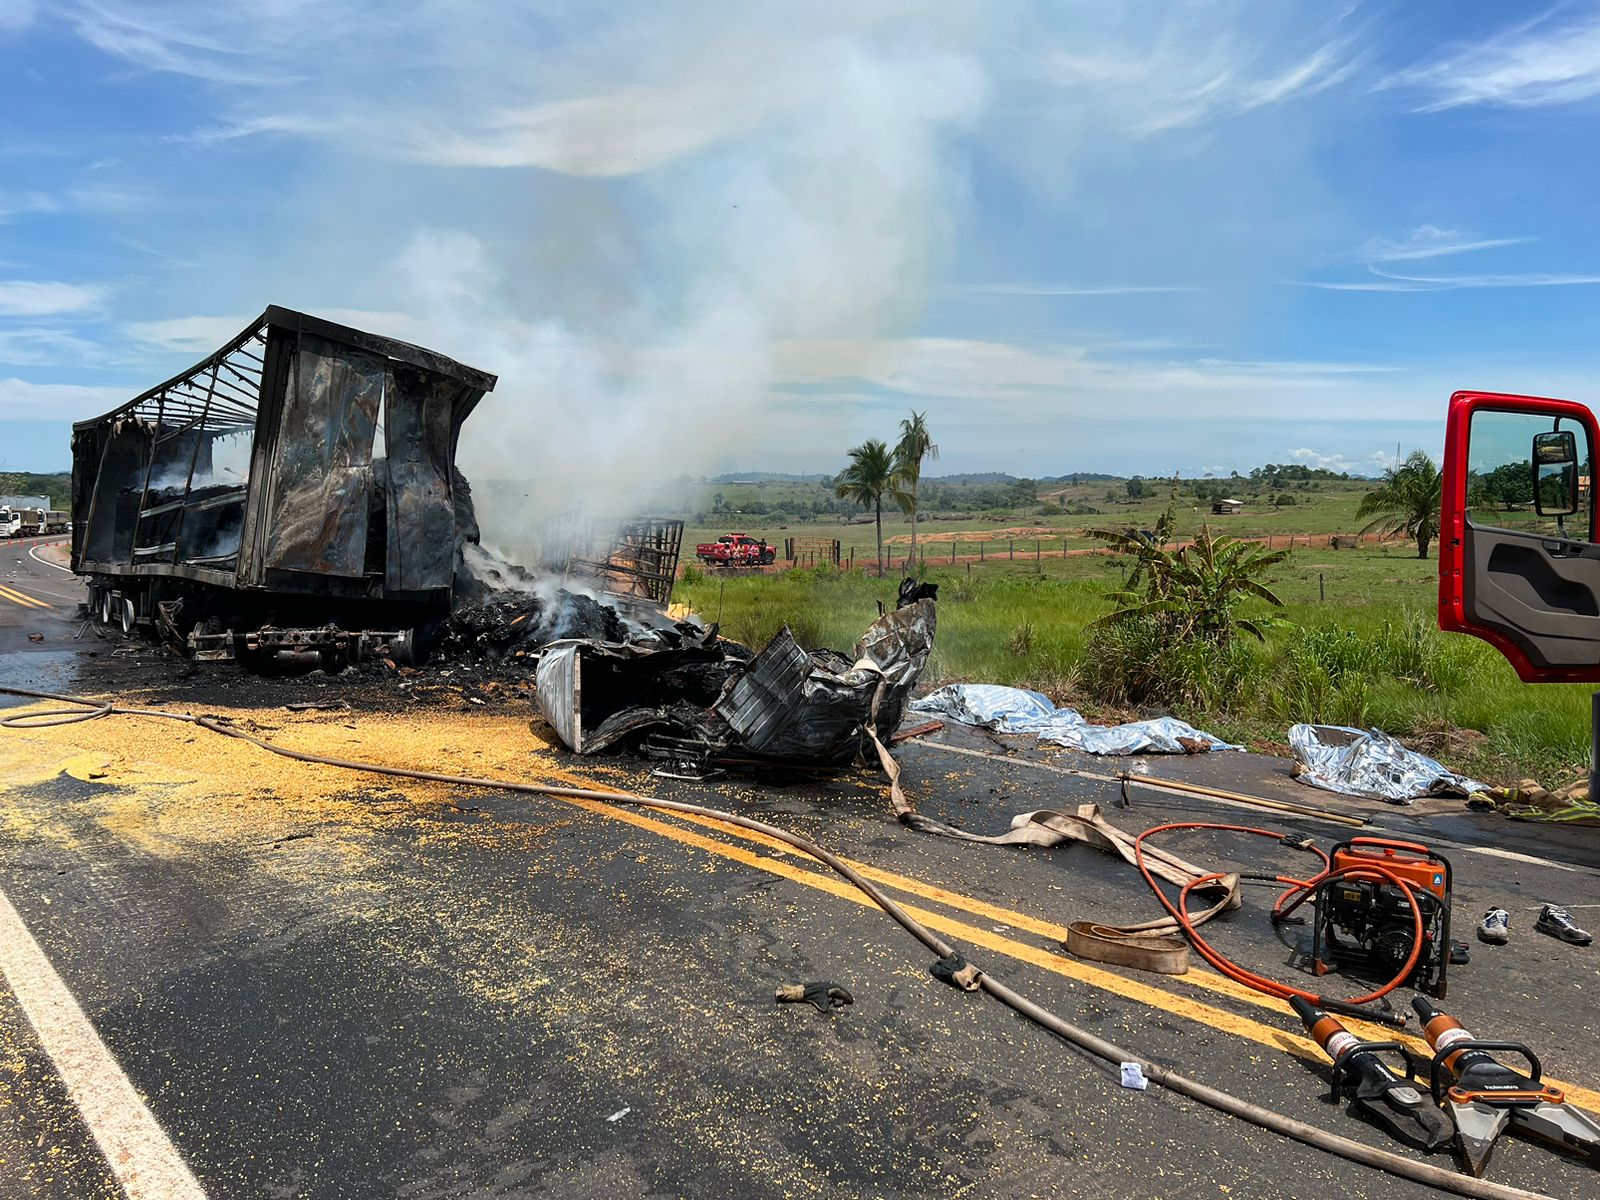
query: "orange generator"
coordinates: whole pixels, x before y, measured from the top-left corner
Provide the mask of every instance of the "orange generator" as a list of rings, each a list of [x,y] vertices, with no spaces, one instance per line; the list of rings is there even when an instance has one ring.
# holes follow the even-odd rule
[[[1450,938],[1451,868],[1447,860],[1421,844],[1384,838],[1360,837],[1339,844],[1332,852],[1329,876],[1317,889],[1311,969],[1319,976],[1347,966],[1358,972],[1367,969],[1387,979],[1411,961],[1415,962],[1405,984],[1440,999],[1445,997],[1447,964],[1466,961],[1466,947],[1453,945]]]

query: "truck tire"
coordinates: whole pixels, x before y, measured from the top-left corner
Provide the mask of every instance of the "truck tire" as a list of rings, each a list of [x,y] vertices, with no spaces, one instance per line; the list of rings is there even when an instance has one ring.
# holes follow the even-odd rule
[[[113,612],[113,598],[110,588],[101,590],[98,612],[99,625],[108,626],[112,624]]]
[[[133,598],[124,596],[120,601],[119,619],[121,630],[124,635],[130,635],[135,631],[137,616]]]

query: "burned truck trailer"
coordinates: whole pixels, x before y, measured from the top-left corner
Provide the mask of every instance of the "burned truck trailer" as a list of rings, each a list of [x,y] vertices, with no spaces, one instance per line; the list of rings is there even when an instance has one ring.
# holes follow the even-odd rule
[[[497,378],[420,347],[273,305],[226,345],[195,366],[104,415],[73,426],[72,568],[89,580],[90,616],[128,631],[147,619],[202,658],[341,659],[381,646],[401,659],[411,656],[414,630],[449,611],[461,539],[476,536],[468,489],[453,467],[460,426]]]

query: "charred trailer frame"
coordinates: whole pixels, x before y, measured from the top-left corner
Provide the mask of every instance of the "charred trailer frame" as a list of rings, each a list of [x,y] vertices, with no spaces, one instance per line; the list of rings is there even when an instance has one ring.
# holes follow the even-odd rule
[[[154,619],[170,637],[175,632],[214,659],[267,643],[281,656],[329,653],[328,629],[404,631],[449,611],[460,538],[472,530],[470,496],[453,468],[460,426],[497,379],[426,349],[273,305],[216,353],[103,416],[74,424],[72,569],[90,580],[91,615],[129,630],[139,620]],[[245,635],[266,628],[273,636],[246,644]]]
[[[684,522],[678,519],[639,517],[616,520],[597,520],[591,524],[588,549],[572,551],[567,563],[568,578],[593,578],[607,596],[626,603],[633,601],[663,609],[670,603],[681,552]]]

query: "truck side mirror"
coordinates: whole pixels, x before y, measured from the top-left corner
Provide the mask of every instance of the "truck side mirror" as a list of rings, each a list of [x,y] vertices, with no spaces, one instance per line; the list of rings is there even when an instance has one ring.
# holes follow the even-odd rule
[[[1566,516],[1577,512],[1579,508],[1578,456],[1575,433],[1569,429],[1536,433],[1533,439],[1531,456],[1534,478],[1534,504],[1537,514],[1547,516]]]

